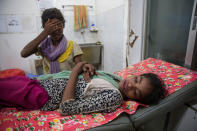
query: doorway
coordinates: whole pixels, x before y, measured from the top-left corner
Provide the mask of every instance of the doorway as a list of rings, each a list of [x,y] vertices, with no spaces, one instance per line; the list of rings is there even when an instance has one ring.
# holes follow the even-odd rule
[[[148,0],[147,5],[147,19],[146,26],[145,47],[144,58],[148,58],[150,57],[163,60],[169,62],[182,66],[184,66],[187,47],[191,21],[194,2],[194,0]]]

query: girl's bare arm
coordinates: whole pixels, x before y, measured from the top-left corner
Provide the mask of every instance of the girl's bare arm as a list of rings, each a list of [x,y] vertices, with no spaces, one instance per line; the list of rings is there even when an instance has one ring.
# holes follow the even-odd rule
[[[27,57],[37,52],[38,51],[38,47],[41,42],[49,35],[54,31],[58,29],[59,28],[61,27],[55,26],[59,24],[60,23],[56,21],[58,20],[50,20],[50,19],[45,23],[44,28],[44,29],[36,38],[31,41],[22,49],[21,54],[22,57]]]
[[[82,71],[82,69],[83,67],[86,62],[80,62],[76,64],[74,68],[73,68],[68,81],[65,89],[63,94],[62,101],[63,102],[70,99],[74,99],[74,95],[76,83],[77,82],[78,76]]]

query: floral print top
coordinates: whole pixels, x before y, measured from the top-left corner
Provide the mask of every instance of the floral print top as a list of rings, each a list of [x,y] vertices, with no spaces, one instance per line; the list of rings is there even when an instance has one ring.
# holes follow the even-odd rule
[[[121,94],[119,90],[112,87],[113,88],[101,88],[97,90],[93,90],[95,91],[90,93],[92,94],[84,96],[85,91],[86,93],[87,84],[83,78],[82,79],[78,79],[75,89],[75,99],[68,100],[63,103],[61,103],[61,101],[63,94],[64,89],[66,86],[68,80],[63,78],[57,78],[59,79],[41,80],[40,83],[42,86],[48,93],[50,97],[50,98],[41,109],[42,110],[48,110],[46,111],[60,109],[62,115],[68,115],[81,114],[81,113],[85,114],[95,112],[110,112],[115,111],[115,109],[119,107],[123,103],[123,99]],[[103,81],[107,82],[106,87],[109,83],[110,86],[110,83],[104,80]]]

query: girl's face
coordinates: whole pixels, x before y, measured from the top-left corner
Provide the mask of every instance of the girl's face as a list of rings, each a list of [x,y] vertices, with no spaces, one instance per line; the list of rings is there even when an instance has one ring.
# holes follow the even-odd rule
[[[62,38],[64,25],[63,22],[62,23],[59,19],[53,18],[55,19],[51,19],[51,21],[55,21],[58,23],[54,26],[59,27],[54,31],[52,32],[51,36],[54,41],[60,41],[61,39]]]
[[[119,87],[121,92],[128,98],[135,100],[140,100],[144,98],[149,95],[152,91],[153,89],[153,85],[152,87],[149,81],[150,80],[142,76],[130,76],[132,77],[128,77],[119,83]]]

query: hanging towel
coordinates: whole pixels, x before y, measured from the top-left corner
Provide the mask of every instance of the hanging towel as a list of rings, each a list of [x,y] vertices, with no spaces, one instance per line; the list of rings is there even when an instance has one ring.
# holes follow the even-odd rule
[[[74,29],[77,30],[81,29],[82,28],[86,28],[88,24],[87,23],[87,7],[85,6],[78,5],[74,5]]]

